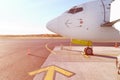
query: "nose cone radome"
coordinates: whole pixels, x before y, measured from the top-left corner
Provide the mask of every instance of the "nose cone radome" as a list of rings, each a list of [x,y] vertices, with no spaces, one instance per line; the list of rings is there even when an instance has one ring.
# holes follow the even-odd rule
[[[46,26],[48,30],[49,30],[56,33],[58,32],[57,26],[58,28],[57,21],[55,20],[51,20],[53,21],[48,22]]]

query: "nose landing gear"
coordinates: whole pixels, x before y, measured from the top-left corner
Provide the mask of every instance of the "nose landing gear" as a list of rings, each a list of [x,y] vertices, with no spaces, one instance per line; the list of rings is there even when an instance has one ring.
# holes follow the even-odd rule
[[[84,49],[85,55],[93,55],[93,49],[91,47],[87,47]]]
[[[71,39],[71,42],[75,44],[79,44],[85,46],[89,46],[85,48],[84,51],[85,55],[93,55],[92,42],[92,41],[87,40],[83,40]]]

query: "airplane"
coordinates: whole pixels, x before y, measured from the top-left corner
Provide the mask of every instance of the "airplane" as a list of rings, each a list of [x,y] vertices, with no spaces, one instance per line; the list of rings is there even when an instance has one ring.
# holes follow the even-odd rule
[[[73,39],[73,43],[79,43],[84,44],[88,47],[84,48],[85,55],[94,55],[93,53],[92,42],[120,42],[120,36],[119,29],[117,29],[115,24],[119,23],[120,21],[120,19],[113,21],[110,22],[110,18],[111,4],[116,0],[91,0],[91,1],[83,3],[79,5],[75,6],[70,9],[66,11],[61,15],[54,19],[48,22],[46,26],[49,30],[53,32],[61,35],[65,37],[68,37]]]

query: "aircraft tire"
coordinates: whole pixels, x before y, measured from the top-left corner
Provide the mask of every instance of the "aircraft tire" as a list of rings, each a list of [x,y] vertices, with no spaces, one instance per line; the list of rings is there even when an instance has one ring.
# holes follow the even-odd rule
[[[88,55],[93,55],[93,49],[89,47],[88,47],[84,49],[85,54]]]

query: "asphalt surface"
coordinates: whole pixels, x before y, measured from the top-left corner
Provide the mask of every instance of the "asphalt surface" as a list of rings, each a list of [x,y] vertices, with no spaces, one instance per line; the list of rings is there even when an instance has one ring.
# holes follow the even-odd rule
[[[34,76],[29,76],[28,73],[35,70],[39,69],[44,62],[46,60],[50,53],[45,47],[46,44],[48,44],[48,46],[51,50],[52,49],[56,46],[58,46],[62,44],[65,45],[69,45],[69,41],[71,40],[67,39],[43,39],[39,38],[37,39],[0,39],[0,80],[33,80]],[[113,44],[108,44],[107,42],[108,46],[110,46],[114,44],[112,43]],[[97,45],[101,45],[102,44],[94,43]],[[106,45],[105,43],[104,45]]]
[[[29,76],[28,73],[29,72],[33,71],[39,68],[40,68],[40,67],[46,59],[50,53],[45,47],[46,44],[50,44],[47,46],[52,49],[54,48],[54,46],[62,44],[68,44],[69,40],[65,40],[59,39],[61,40],[55,39],[0,39],[0,80],[33,80],[33,77],[35,76]]]

